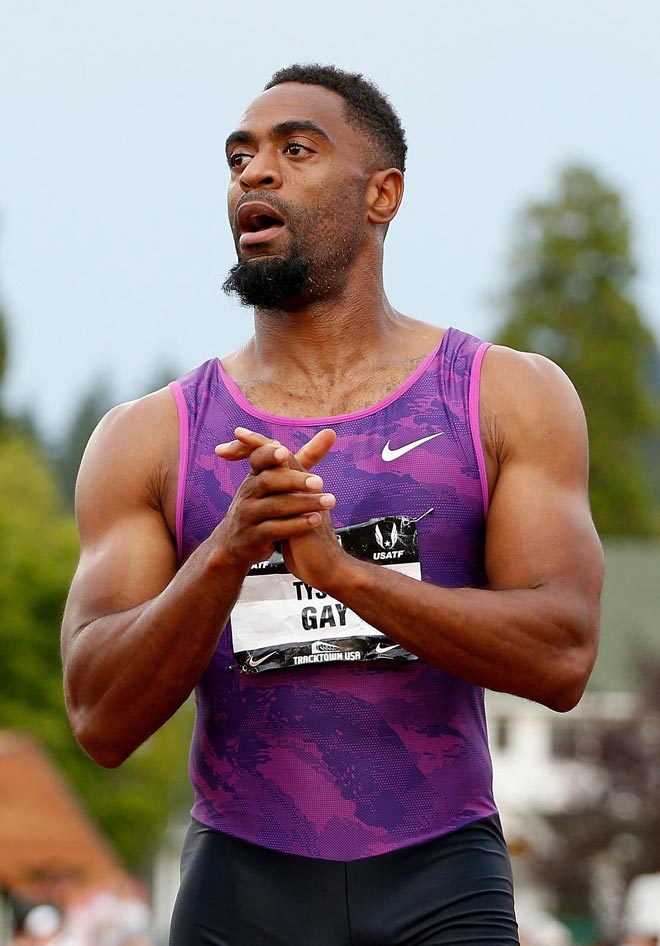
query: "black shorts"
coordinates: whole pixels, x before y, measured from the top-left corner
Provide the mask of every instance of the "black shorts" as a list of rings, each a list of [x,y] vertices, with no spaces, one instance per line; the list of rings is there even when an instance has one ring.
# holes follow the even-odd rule
[[[356,861],[338,862],[280,853],[215,831],[193,821],[183,848],[181,885],[172,920],[170,946],[453,946],[458,943],[473,946],[519,946],[514,910],[510,861],[497,816],[491,816],[432,841]]]

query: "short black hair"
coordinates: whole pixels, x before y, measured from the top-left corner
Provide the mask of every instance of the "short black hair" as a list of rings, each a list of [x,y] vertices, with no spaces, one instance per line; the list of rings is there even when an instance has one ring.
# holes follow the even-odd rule
[[[407,150],[405,133],[398,116],[388,99],[377,86],[361,74],[346,72],[333,65],[307,64],[293,64],[277,71],[265,87],[265,91],[277,85],[291,82],[322,86],[340,95],[346,104],[347,120],[356,126],[376,144],[388,166],[396,167],[404,173]]]

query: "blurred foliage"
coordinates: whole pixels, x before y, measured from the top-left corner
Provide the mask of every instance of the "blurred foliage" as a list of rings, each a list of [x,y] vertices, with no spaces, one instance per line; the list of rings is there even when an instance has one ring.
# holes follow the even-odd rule
[[[660,377],[657,345],[628,292],[635,272],[630,245],[630,223],[620,195],[585,167],[569,167],[561,174],[557,197],[544,203],[533,203],[524,212],[512,261],[509,287],[503,300],[505,320],[496,341],[517,349],[542,353],[560,365],[573,381],[583,402],[589,426],[591,465],[590,493],[595,522],[601,534],[650,536],[660,532],[660,518],[654,486],[648,472],[649,451],[660,451]]]
[[[7,433],[0,436],[0,660],[4,682],[0,692],[0,727],[26,731],[36,736],[55,758],[127,866],[135,870],[147,862],[173,809],[183,809],[190,793],[184,768],[191,727],[191,710],[187,706],[118,770],[104,771],[83,754],[73,739],[63,703],[59,643],[59,627],[65,599],[78,555],[77,533],[72,516],[63,514],[61,497],[47,462],[37,446],[28,439]]]
[[[0,613],[2,622],[3,684],[0,694],[2,712],[0,718],[4,726],[23,724],[32,731],[50,732],[53,727],[52,711],[57,715],[61,702],[61,687],[59,669],[58,623],[66,591],[77,556],[78,545],[74,522],[58,515],[59,499],[45,464],[36,447],[27,440],[6,434],[0,440]]]

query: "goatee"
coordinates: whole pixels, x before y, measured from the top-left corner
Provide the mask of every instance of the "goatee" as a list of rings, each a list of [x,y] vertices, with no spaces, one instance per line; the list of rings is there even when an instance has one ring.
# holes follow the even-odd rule
[[[243,306],[271,309],[281,309],[286,303],[301,297],[308,286],[309,262],[296,252],[286,257],[261,258],[250,261],[240,260],[231,268],[222,288],[228,294],[236,294]]]

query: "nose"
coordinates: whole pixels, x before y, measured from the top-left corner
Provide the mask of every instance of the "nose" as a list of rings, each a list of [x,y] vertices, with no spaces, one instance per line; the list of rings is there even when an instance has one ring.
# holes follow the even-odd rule
[[[282,181],[277,154],[274,149],[267,148],[259,151],[252,157],[245,167],[239,179],[240,186],[246,193],[252,189],[267,188],[277,188],[281,186]]]

